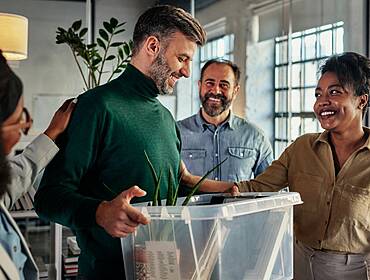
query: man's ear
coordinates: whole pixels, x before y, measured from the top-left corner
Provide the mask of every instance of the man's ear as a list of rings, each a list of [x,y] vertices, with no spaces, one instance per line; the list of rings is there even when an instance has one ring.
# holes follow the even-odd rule
[[[145,40],[144,45],[144,49],[148,56],[155,58],[157,57],[160,51],[160,42],[157,37],[153,36],[150,36]]]
[[[367,107],[369,97],[368,94],[363,94],[365,95],[361,95],[360,98],[359,108],[362,110],[366,105]]]
[[[201,89],[201,87],[202,81],[200,80],[198,80],[198,88]]]
[[[238,94],[240,89],[240,85],[239,84],[235,86],[233,95],[233,99],[235,99]]]

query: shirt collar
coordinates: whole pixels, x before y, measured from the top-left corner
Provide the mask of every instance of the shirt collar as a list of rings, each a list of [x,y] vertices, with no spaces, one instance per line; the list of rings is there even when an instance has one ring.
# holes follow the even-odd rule
[[[215,126],[205,121],[201,114],[201,108],[196,115],[195,118],[196,125],[203,128],[203,131],[211,126]],[[234,129],[235,125],[235,118],[234,114],[230,111],[230,113],[228,117],[221,125],[222,126],[226,126],[232,128],[230,129]]]
[[[320,134],[318,138],[314,141],[314,145],[315,145],[320,142],[324,142],[325,143],[330,144],[329,141],[329,131],[326,130]],[[363,146],[360,147],[360,149],[363,148],[368,148],[366,149],[370,150],[370,129],[367,127],[363,127],[363,129],[367,135],[367,139]]]

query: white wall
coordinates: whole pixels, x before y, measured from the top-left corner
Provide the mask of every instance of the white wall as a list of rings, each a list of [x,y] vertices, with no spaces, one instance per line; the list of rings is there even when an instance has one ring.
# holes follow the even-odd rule
[[[246,102],[246,110],[248,118],[250,121],[258,125],[265,133],[272,144],[273,142],[273,136],[274,127],[273,122],[274,112],[273,107],[274,101],[273,90],[274,92],[273,75],[273,71],[270,70],[274,68],[274,40],[272,39],[261,42],[257,42],[249,45],[247,51],[247,68],[246,91],[248,94]]]
[[[60,95],[67,96],[76,95],[82,92],[84,87],[81,77],[69,48],[66,44],[58,45],[55,42],[56,30],[58,26],[68,29],[75,20],[82,19],[84,25],[86,21],[86,7],[84,2],[32,0],[1,0],[0,12],[14,13],[25,16],[29,19],[28,59],[17,63],[11,63],[12,68],[22,79],[24,86],[25,106],[29,109],[34,118],[34,128],[30,131],[31,136],[22,140],[28,141],[42,130],[41,126],[46,126],[53,112],[57,107],[62,98],[55,98],[54,102],[51,97]],[[133,29],[139,15],[146,9],[153,4],[154,0],[139,1],[123,0],[96,0],[96,29],[101,28],[103,20],[108,20],[112,17],[116,17],[120,21],[127,21],[125,27],[126,31],[117,36],[117,40],[128,40],[132,38]],[[45,111],[39,113],[43,106]],[[42,106],[45,101],[49,105]],[[39,121],[36,116],[44,119]]]
[[[13,68],[23,81],[25,101],[26,106],[31,109],[32,101],[32,97],[37,94],[77,94],[82,90],[81,81],[71,54],[68,48],[63,45],[56,45],[55,41],[56,29],[58,26],[67,27],[76,19],[81,19],[85,20],[85,11],[84,3],[78,2],[44,1],[32,0],[2,0],[0,11],[5,12],[14,13],[26,16],[28,20],[29,31],[28,36],[28,59],[20,62]]]
[[[115,17],[119,22],[125,22],[127,23],[123,26],[126,31],[115,36],[115,40],[121,41],[119,40],[127,41],[132,38],[134,27],[137,20],[141,13],[148,8],[154,5],[154,0],[137,1],[129,0],[95,0],[96,6],[95,31],[95,37],[99,36],[98,35],[98,30],[103,27],[103,21],[109,21],[111,17]],[[107,67],[105,69],[109,71],[111,69],[111,64],[107,63]],[[105,75],[103,81],[106,81],[109,75]]]
[[[349,1],[345,0],[293,0],[292,11],[292,32],[300,31],[318,26],[337,22],[344,21],[345,35],[345,50],[349,50],[364,53],[365,49],[365,44],[364,40],[365,36],[365,0],[353,0]],[[266,9],[266,12],[260,12],[259,21],[259,40],[262,41],[276,37],[288,32],[288,15],[289,9],[287,4],[283,7],[280,1],[275,1],[279,4],[274,5],[274,8]]]

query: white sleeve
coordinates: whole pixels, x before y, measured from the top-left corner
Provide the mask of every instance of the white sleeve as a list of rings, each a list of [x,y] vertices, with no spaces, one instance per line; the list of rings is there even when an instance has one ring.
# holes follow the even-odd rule
[[[10,209],[15,202],[32,187],[38,175],[56,155],[59,149],[53,141],[49,137],[44,134],[40,134],[25,148],[21,154],[8,158],[11,171],[11,181],[7,192],[4,196],[3,201],[6,207]]]

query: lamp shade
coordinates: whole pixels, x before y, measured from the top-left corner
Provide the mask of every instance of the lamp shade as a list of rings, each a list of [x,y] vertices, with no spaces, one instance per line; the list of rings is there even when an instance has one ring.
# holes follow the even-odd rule
[[[2,50],[3,54],[7,60],[22,60],[27,58],[28,38],[28,18],[19,15],[4,13],[0,13],[0,49]]]

